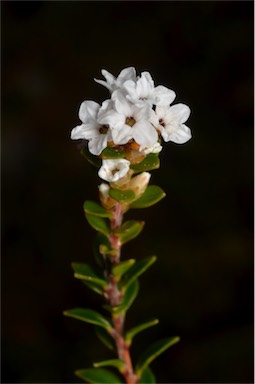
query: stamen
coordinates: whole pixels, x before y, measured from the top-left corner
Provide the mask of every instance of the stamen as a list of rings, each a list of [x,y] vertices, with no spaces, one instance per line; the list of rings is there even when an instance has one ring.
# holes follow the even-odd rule
[[[102,125],[99,129],[99,133],[102,134],[107,134],[108,130],[109,130],[109,126],[107,125]]]
[[[134,118],[132,117],[127,117],[125,123],[130,126],[132,127],[136,122]]]
[[[162,118],[159,120],[159,124],[163,126],[164,127],[165,127],[165,123],[163,119]]]

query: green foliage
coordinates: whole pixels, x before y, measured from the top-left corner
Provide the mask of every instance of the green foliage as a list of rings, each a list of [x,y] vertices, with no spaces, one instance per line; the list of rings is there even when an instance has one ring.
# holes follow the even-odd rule
[[[126,153],[124,147],[120,147],[120,146],[118,147],[107,147],[103,150],[101,154],[101,158],[106,159],[113,159],[124,158]]]
[[[115,230],[115,233],[119,235],[121,243],[124,244],[133,239],[137,237],[143,229],[144,223],[143,221],[129,220],[130,221],[126,221],[124,224],[123,223],[119,229]]]
[[[156,384],[156,379],[150,367],[146,367],[143,371],[141,375],[138,383],[143,384]]]
[[[95,363],[92,365],[96,368],[104,367],[107,366],[111,366],[116,368],[121,372],[123,372],[125,368],[125,364],[122,360],[118,359],[110,359],[112,360],[107,360]]]
[[[88,162],[98,168],[101,166],[101,161],[99,157],[92,154],[90,152],[87,147],[83,147],[80,153],[81,153],[83,157],[85,157],[86,160],[88,160]]]
[[[147,349],[144,352],[140,358],[138,362],[136,367],[136,371],[138,375],[141,375],[145,368],[154,360],[161,354],[170,347],[178,342],[181,339],[178,337],[171,337],[173,338],[168,338],[158,341],[154,343]]]
[[[107,236],[103,235],[102,233],[98,232],[96,235],[93,245],[93,252],[96,260],[98,264],[101,268],[104,268],[105,266],[105,260],[103,256],[103,254],[106,254],[110,249],[110,244],[108,239]],[[105,251],[106,252],[101,252],[102,250],[103,248]]]
[[[136,262],[123,276],[120,282],[120,286],[123,287],[123,286],[127,286],[132,283],[135,279],[147,270],[156,260],[157,259],[156,256],[152,256],[147,258],[146,258]]]
[[[155,204],[165,197],[166,195],[165,193],[160,187],[152,185],[153,186],[148,186],[142,196],[131,204],[129,208],[146,208],[151,206]]]
[[[112,351],[115,351],[116,349],[116,347],[114,341],[112,337],[104,328],[96,326],[95,328],[96,332],[96,334],[99,339],[106,347]]]
[[[139,284],[137,280],[134,280],[126,289],[124,292],[124,294],[120,304],[119,305],[114,307],[110,307],[111,310],[114,315],[118,315],[121,313],[125,313],[130,307],[134,301],[138,293],[139,289]]]
[[[134,173],[138,173],[146,171],[148,171],[159,168],[160,164],[160,160],[159,159],[158,154],[155,154],[151,153],[146,156],[143,161],[142,160],[139,164],[131,165],[131,169],[135,170],[134,171]]]
[[[109,331],[112,327],[109,321],[102,316],[101,314],[95,311],[90,309],[80,308],[75,308],[73,309],[64,311],[63,315],[75,318],[79,320],[99,326],[104,328]]]
[[[127,202],[133,201],[136,197],[136,196],[135,192],[131,189],[127,190],[123,190],[115,189],[111,188],[109,191],[109,195],[115,200],[122,203]]]
[[[132,341],[134,337],[135,336],[142,331],[148,328],[158,324],[159,320],[157,319],[155,319],[148,322],[144,323],[143,323],[131,329],[126,333],[125,338],[126,341],[128,345],[131,345]]]
[[[118,378],[118,376],[107,370],[102,368],[93,368],[89,369],[83,369],[75,371],[75,375],[85,381],[89,383],[100,384],[120,384],[121,382],[120,378]]]
[[[91,214],[85,213],[88,222],[95,230],[107,236],[110,234],[110,230],[109,226],[106,221],[102,218]]]
[[[107,286],[107,282],[99,277],[91,266],[85,263],[72,263],[72,267],[74,270],[74,275],[77,279],[84,280],[88,282],[93,283],[97,286],[101,288],[103,288]]]
[[[96,202],[88,200],[86,201],[85,201],[83,206],[85,213],[92,215],[93,215],[106,218],[110,218],[112,215],[112,214],[104,209],[101,205]]]
[[[119,279],[121,278],[124,273],[128,271],[128,269],[130,269],[136,261],[135,259],[130,259],[125,261],[124,261],[117,264],[112,267],[112,274]]]

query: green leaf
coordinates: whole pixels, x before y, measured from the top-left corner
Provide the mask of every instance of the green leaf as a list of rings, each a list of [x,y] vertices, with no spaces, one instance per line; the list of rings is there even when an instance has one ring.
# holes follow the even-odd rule
[[[101,156],[104,159],[109,159],[124,158],[126,153],[124,147],[107,147],[102,151]]]
[[[130,307],[134,301],[138,293],[139,289],[139,284],[137,280],[134,280],[126,289],[126,291],[125,291],[121,302],[120,305],[113,307],[111,307],[114,314],[118,314],[122,312],[126,312]]]
[[[136,369],[137,374],[140,375],[144,370],[154,359],[161,354],[170,347],[178,342],[181,339],[178,337],[171,337],[173,338],[169,338],[158,341],[153,344],[143,353],[138,362]]]
[[[108,236],[110,232],[110,229],[108,225],[104,219],[100,217],[99,217],[89,214],[85,213],[88,222],[95,230],[105,235],[106,236]]]
[[[97,368],[108,366],[112,366],[116,368],[121,372],[123,372],[125,369],[125,365],[124,361],[123,361],[119,359],[109,359],[111,360],[100,361],[102,362],[93,363],[93,365],[96,369]]]
[[[156,256],[152,256],[138,261],[124,274],[120,283],[120,285],[121,287],[126,286],[132,283],[134,279],[135,279],[147,270],[156,260],[157,259]]]
[[[134,171],[134,173],[139,173],[145,171],[147,171],[159,168],[160,164],[158,154],[156,154],[150,153],[152,154],[148,154],[143,161],[138,164],[132,165],[131,164],[131,169],[135,170]]]
[[[96,202],[88,200],[86,201],[85,201],[83,206],[85,213],[101,217],[109,218],[113,215],[112,214],[104,209],[101,205]]]
[[[129,330],[126,334],[125,339],[129,346],[130,345],[131,345],[132,340],[134,337],[135,336],[142,331],[157,324],[158,324],[159,320],[157,319],[155,319],[150,321],[139,325]]]
[[[127,270],[131,268],[131,266],[137,261],[134,259],[128,259],[130,260],[123,261],[118,264],[113,266],[112,270],[112,274],[120,279],[125,272],[127,272]]]
[[[93,268],[87,264],[83,263],[72,263],[72,267],[74,270],[74,277],[79,278],[77,279],[85,280],[89,282],[94,283],[101,287],[105,287],[107,286],[107,282],[99,277],[95,272]]]
[[[90,309],[78,308],[73,308],[75,309],[68,310],[63,313],[66,316],[72,317],[83,321],[89,323],[105,328],[106,330],[110,330],[112,327],[109,321],[106,319],[99,313],[95,311]]]
[[[124,244],[129,241],[133,239],[139,235],[143,228],[144,224],[144,222],[142,221],[128,220],[130,221],[126,221],[120,228],[115,231],[115,233],[119,234],[121,243]]]
[[[96,260],[99,266],[104,269],[105,267],[105,259],[102,252],[101,251],[102,247],[105,247],[106,249],[110,249],[110,245],[109,241],[107,237],[101,233],[97,233],[93,243],[93,252]]]
[[[146,367],[143,371],[140,378],[138,383],[143,384],[156,384],[156,379],[150,367]]]
[[[81,280],[82,283],[88,287],[88,288],[102,296],[104,296],[104,291],[100,286],[95,283],[86,281],[85,280]]]
[[[148,186],[142,196],[131,204],[129,208],[144,208],[149,207],[155,204],[165,197],[166,195],[164,191],[159,187],[158,186],[150,185],[152,186]]]
[[[113,339],[110,335],[104,328],[96,326],[95,328],[96,330],[96,334],[100,341],[107,347],[111,350],[114,351],[116,350],[116,347]]]
[[[136,195],[134,191],[130,189],[131,190],[126,190],[112,189],[112,187],[109,191],[109,193],[110,197],[117,201],[122,203],[123,202],[128,202],[133,201],[136,197]]]
[[[101,160],[98,156],[94,156],[94,155],[90,153],[87,147],[87,145],[85,148],[84,146],[80,152],[89,162],[90,163],[95,166],[99,168],[101,165]]]
[[[102,368],[93,368],[89,369],[83,369],[75,371],[75,375],[85,381],[89,383],[102,384],[119,384],[121,383],[121,379],[117,378],[119,377],[107,370]]]

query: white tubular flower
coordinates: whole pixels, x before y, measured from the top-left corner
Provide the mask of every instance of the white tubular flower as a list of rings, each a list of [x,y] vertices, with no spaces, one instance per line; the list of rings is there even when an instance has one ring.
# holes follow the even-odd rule
[[[123,84],[123,88],[127,91],[127,99],[131,102],[138,106],[144,105],[144,103],[148,103],[150,106],[154,105],[158,105],[163,106],[168,105],[172,103],[176,96],[175,92],[161,85],[154,87],[154,82],[149,72],[142,72],[141,77],[136,81],[132,80],[128,80]]]
[[[83,124],[75,127],[71,132],[71,139],[74,140],[83,139],[89,140],[88,147],[90,152],[95,155],[99,155],[107,146],[107,142],[112,140],[111,131],[109,130],[109,126],[98,123],[98,114],[100,114],[100,105],[93,101],[84,101],[81,105],[79,111],[79,117]],[[101,107],[104,112],[107,107],[110,101],[106,100]]]
[[[117,181],[128,173],[129,169],[130,163],[128,160],[124,159],[107,159],[102,161],[102,165],[98,172],[99,177],[106,181],[111,182],[115,182]]]
[[[158,119],[158,123],[157,127],[161,132],[161,134],[165,142],[171,141],[178,144],[182,144],[188,141],[191,137],[191,130],[184,124],[189,117],[190,113],[190,109],[187,105],[179,103],[169,107],[162,107],[156,106],[156,115]]]
[[[151,116],[152,110],[148,104],[140,108],[128,102],[123,94],[118,89],[112,93],[112,100],[114,101],[115,109],[109,111],[100,118],[100,123],[107,124],[112,127],[112,137],[115,144],[120,145],[126,144],[133,138],[137,144],[144,146],[152,146],[158,141],[158,135],[156,130],[149,121]]]
[[[117,78],[115,77],[110,73],[106,70],[104,68],[101,72],[104,77],[105,77],[106,81],[102,80],[94,79],[96,82],[106,87],[111,92],[112,92],[117,89],[122,87],[123,83],[128,80],[130,80],[135,81],[137,77],[136,75],[136,71],[134,67],[128,67],[122,70]]]

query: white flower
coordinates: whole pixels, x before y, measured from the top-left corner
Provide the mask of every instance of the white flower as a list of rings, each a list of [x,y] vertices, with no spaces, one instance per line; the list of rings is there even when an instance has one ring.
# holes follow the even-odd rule
[[[157,153],[161,152],[162,148],[162,147],[158,142],[153,145],[154,146],[148,147],[140,147],[139,151],[140,151],[147,155],[148,154],[153,153]]]
[[[189,128],[184,124],[189,117],[190,113],[190,109],[187,105],[179,103],[169,107],[161,107],[157,106],[155,111],[157,116],[158,120],[157,128],[161,131],[161,134],[165,142],[171,141],[178,144],[182,144],[188,141],[191,137],[191,132]]]
[[[150,105],[168,105],[172,103],[176,96],[175,92],[161,85],[154,87],[154,82],[149,72],[142,72],[141,77],[137,81],[131,80],[126,80],[122,87],[126,90],[127,94],[127,99],[133,103],[139,106],[144,105],[142,104],[147,103]]]
[[[104,112],[108,107],[111,101],[107,100],[103,103],[101,109],[99,104],[93,101],[88,100],[82,103],[79,110],[79,117],[83,124],[75,127],[71,132],[71,139],[76,140],[80,139],[84,139],[89,140],[88,147],[90,152],[95,155],[99,155],[107,146],[107,142],[112,140],[111,132],[108,126],[102,124],[98,122],[98,116],[100,116],[100,112]]]
[[[115,182],[126,175],[128,173],[129,169],[130,163],[128,160],[124,159],[107,159],[102,161],[102,165],[98,172],[99,177],[106,181],[111,182]]]
[[[94,80],[98,83],[104,86],[109,89],[110,93],[117,89],[121,87],[125,81],[130,80],[135,81],[136,79],[136,71],[134,67],[127,67],[121,71],[118,77],[116,78],[110,73],[104,69],[101,72],[104,77],[105,77],[106,81],[95,79]]]
[[[137,144],[144,146],[152,146],[158,141],[158,135],[156,130],[150,122],[151,113],[154,112],[149,105],[144,105],[143,107],[139,107],[128,102],[123,94],[118,89],[112,93],[112,100],[114,101],[115,109],[110,110],[99,119],[102,124],[108,124],[112,129],[112,137],[115,144],[120,145],[126,144],[133,138]]]

